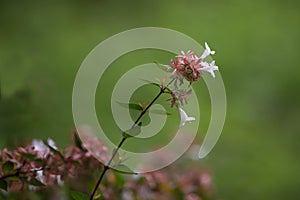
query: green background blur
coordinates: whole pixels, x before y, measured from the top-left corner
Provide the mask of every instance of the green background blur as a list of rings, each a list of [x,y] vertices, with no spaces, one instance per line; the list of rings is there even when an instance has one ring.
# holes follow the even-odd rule
[[[299,125],[300,113],[299,102],[300,70],[298,62],[300,47],[300,1],[292,0],[264,0],[160,1],[110,1],[106,0],[94,1],[82,1],[76,0],[57,3],[42,3],[38,1],[0,1],[0,73],[1,89],[0,112],[0,146],[16,145],[32,139],[52,137],[62,148],[70,143],[70,131],[74,128],[72,116],[71,101],[73,82],[77,71],[84,58],[98,43],[115,34],[132,28],[148,26],[156,26],[174,29],[190,36],[201,43],[207,42],[218,52],[214,57],[218,64],[226,87],[228,102],[227,118],[222,136],[211,154],[205,159],[197,161],[210,168],[213,174],[218,196],[225,200],[236,199],[250,200],[257,199],[265,200],[296,199],[300,197]],[[138,53],[121,63],[128,66],[149,62],[154,58],[165,64],[170,59],[170,55],[166,54],[160,56],[159,52],[150,51]],[[204,89],[201,111],[209,114],[209,99]],[[204,131],[209,119],[208,116],[200,129]],[[97,97],[99,102],[101,107],[101,97]],[[108,76],[112,81],[117,78]]]

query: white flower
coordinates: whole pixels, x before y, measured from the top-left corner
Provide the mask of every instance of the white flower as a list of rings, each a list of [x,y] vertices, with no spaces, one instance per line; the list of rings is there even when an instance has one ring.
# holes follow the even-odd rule
[[[215,65],[215,61],[210,62],[212,63],[203,62],[200,64],[204,67],[197,69],[200,71],[205,71],[209,72],[212,76],[214,79],[215,77],[215,73],[213,72],[218,70],[218,66]]]
[[[195,117],[190,117],[186,114],[184,110],[180,108],[178,108],[180,114],[181,120],[181,122],[179,128],[181,128],[187,123],[185,122],[190,122],[195,120]]]
[[[206,42],[205,43],[205,50],[201,56],[200,58],[203,60],[204,59],[208,56],[210,55],[214,55],[215,53],[215,51],[212,51]]]
[[[35,148],[33,149],[39,152],[43,155],[45,155],[48,150],[48,147],[42,142],[44,141],[33,139],[32,142],[32,146]]]
[[[44,179],[43,170],[38,170],[36,173],[36,177],[34,177],[42,183],[45,184],[44,181]],[[32,185],[28,185],[28,189],[34,191],[38,190],[37,189],[37,186]]]
[[[34,148],[34,150],[40,152],[40,154],[44,157],[45,157],[49,154],[50,150],[49,152],[49,147],[47,145],[46,146],[42,140],[33,139],[32,141],[32,145]],[[52,148],[57,150],[57,148],[54,141],[50,138],[48,138],[47,141],[48,145],[52,147]]]
[[[43,170],[38,170],[37,172],[36,179],[37,179],[41,182],[44,183],[44,179]]]

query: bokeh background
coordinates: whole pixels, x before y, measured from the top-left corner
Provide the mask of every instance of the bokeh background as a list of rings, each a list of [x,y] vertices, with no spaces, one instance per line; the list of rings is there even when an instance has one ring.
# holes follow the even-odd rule
[[[63,147],[70,143],[70,133],[74,126],[72,117],[71,100],[73,82],[77,71],[84,58],[98,43],[115,34],[132,28],[148,26],[156,26],[174,29],[190,36],[201,43],[207,42],[218,52],[214,57],[217,61],[226,87],[228,102],[228,109],[226,122],[222,136],[211,154],[206,158],[197,162],[210,168],[213,175],[217,194],[222,199],[262,199],[297,199],[300,195],[299,125],[300,113],[299,75],[300,71],[298,61],[300,49],[300,2],[295,0],[230,0],[198,1],[194,0],[180,1],[136,1],[132,0],[122,1],[101,0],[97,1],[78,1],[0,1],[0,80],[1,84],[0,109],[0,148],[16,145],[35,138],[53,138],[59,146]],[[166,63],[170,58],[169,54],[150,50],[140,52],[116,61],[115,66],[131,66],[156,60]],[[203,82],[199,87],[203,89],[203,98],[201,102],[201,111],[208,116],[204,118],[199,132],[205,132],[209,119],[209,98]],[[113,82],[118,76],[111,72],[107,72],[107,82]],[[107,98],[107,95],[97,94],[98,107],[104,116],[105,110],[101,111],[101,97]]]

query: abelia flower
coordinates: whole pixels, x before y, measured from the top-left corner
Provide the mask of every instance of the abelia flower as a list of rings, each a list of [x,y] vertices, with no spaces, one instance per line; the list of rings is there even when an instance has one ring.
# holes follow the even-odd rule
[[[205,50],[201,56],[200,58],[203,60],[204,59],[208,56],[210,55],[214,55],[215,53],[215,51],[211,51],[211,50],[207,43],[205,41]]]
[[[199,59],[194,52],[190,51],[189,51],[186,53],[185,54],[182,50],[182,55],[177,56],[177,60],[173,61],[172,59],[170,62],[170,67],[174,69],[173,74],[172,72],[171,78],[178,78],[182,76],[180,83],[182,84],[182,81],[183,79],[184,78],[189,81],[190,83],[199,80],[201,73],[201,72],[197,70],[199,63]],[[177,86],[175,83],[174,85],[177,87]]]
[[[189,95],[193,92],[192,91],[191,89],[187,90],[181,89],[175,89],[171,94],[171,98],[167,99],[167,101],[171,101],[171,107],[176,106],[174,107],[179,107],[180,105],[182,106],[188,103],[188,99]]]
[[[50,150],[48,146],[44,144],[45,143],[41,140],[33,139],[32,141],[32,145],[34,149],[34,150],[38,152],[38,157],[47,157],[50,152]],[[57,148],[54,141],[50,138],[47,139],[47,144],[53,148],[53,149],[57,150]]]
[[[33,146],[35,151],[37,151],[39,155],[42,155],[39,157],[46,157],[50,151],[48,147],[43,143],[43,141],[35,139],[33,139],[32,142],[32,146]]]
[[[209,72],[214,78],[215,76],[214,71],[218,70],[218,68],[215,64],[215,60],[210,63],[205,62],[204,60],[207,56],[216,54],[214,50],[213,52],[205,41],[205,49],[203,53],[200,57],[197,56],[195,52],[189,51],[185,52],[181,50],[181,55],[178,55],[176,60],[171,60],[168,68],[172,68],[173,70],[171,77],[171,79],[175,79],[174,84],[174,85],[177,90],[178,86],[183,84],[183,80],[186,79],[190,84],[193,82],[198,81],[201,76],[203,71]]]
[[[31,160],[23,155],[34,155],[38,156],[39,152],[31,145],[24,147],[19,147],[14,150],[10,150],[6,149],[0,150],[0,181],[6,175],[3,171],[1,166],[7,161],[16,162],[20,163],[21,167],[18,167],[20,179],[19,181],[13,181],[9,182],[8,193],[0,188],[0,193],[8,195],[13,192],[19,192],[19,195],[26,196],[26,189],[37,191],[43,191],[44,194],[48,192],[50,196],[49,199],[63,199],[68,198],[61,193],[50,189],[57,185],[62,186],[67,178],[72,178],[72,180],[81,180],[79,181],[66,181],[67,187],[74,187],[78,188],[78,184],[82,190],[88,186],[93,176],[93,172],[99,172],[101,165],[98,160],[92,157],[85,149],[74,144],[64,150],[56,149],[63,154],[63,159],[51,151],[46,157],[42,157],[39,161]],[[150,173],[141,174],[133,176],[118,176],[109,170],[105,182],[101,185],[103,198],[115,200],[120,198],[127,199],[186,199],[197,200],[206,197],[211,197],[212,185],[212,180],[210,174],[198,167],[190,169],[190,165],[188,171],[182,172],[183,168],[177,169],[169,168],[166,170],[155,171]],[[25,182],[36,179],[46,185],[46,187],[36,186]],[[102,144],[101,139],[95,138],[95,144]],[[35,144],[42,146],[39,140],[35,140]],[[94,145],[91,140],[85,145]],[[181,108],[181,112],[186,114],[185,118],[189,118],[184,111]],[[124,185],[120,185],[118,181],[124,181]],[[101,146],[98,151],[102,151],[104,146]]]
[[[179,128],[181,128],[188,122],[194,121],[195,119],[195,117],[189,117],[183,109],[179,108],[178,109],[180,114],[181,120],[181,122]]]
[[[201,71],[205,71],[208,72],[213,76],[211,77],[215,78],[215,75],[214,71],[218,70],[218,66],[215,65],[215,61],[210,62],[212,63],[203,62],[202,65],[203,63],[203,67],[198,69]]]

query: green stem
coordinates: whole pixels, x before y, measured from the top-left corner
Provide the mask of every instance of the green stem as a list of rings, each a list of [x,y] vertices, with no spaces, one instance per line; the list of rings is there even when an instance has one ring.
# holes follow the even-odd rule
[[[117,148],[113,153],[112,156],[109,161],[107,165],[105,165],[103,170],[96,184],[90,197],[90,200],[94,200],[93,199],[100,184],[103,179],[104,176],[107,170],[111,168],[109,167],[112,161],[123,144],[127,138],[123,137],[119,144]],[[133,128],[137,125],[140,120],[148,110],[160,96],[164,93],[166,89],[174,80],[173,78],[167,85],[167,86],[161,88],[160,91],[145,109],[141,112],[139,116],[131,127],[132,128]]]

